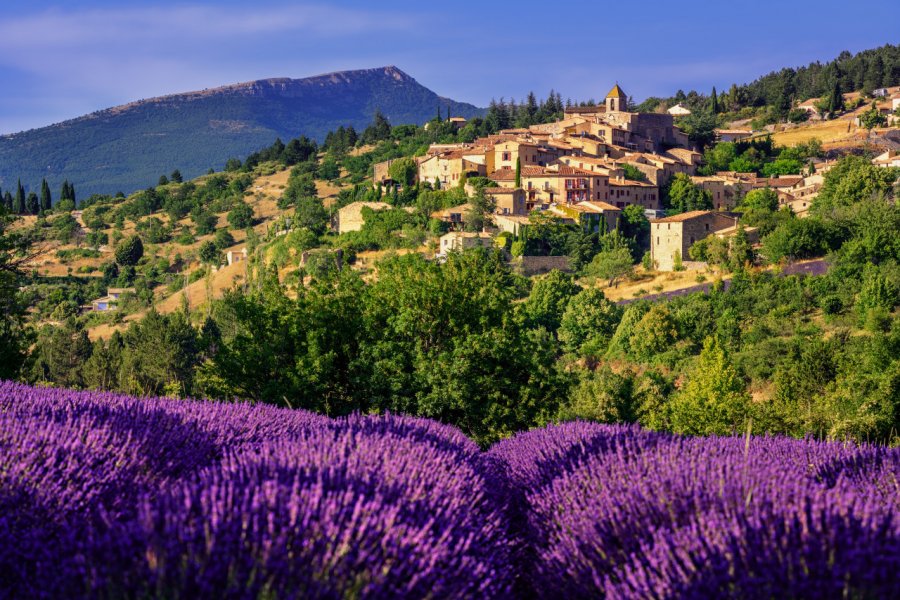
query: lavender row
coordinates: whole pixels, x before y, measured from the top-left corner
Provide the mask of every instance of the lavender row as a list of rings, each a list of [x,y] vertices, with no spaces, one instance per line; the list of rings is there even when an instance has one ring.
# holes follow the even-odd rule
[[[388,415],[329,419],[310,413],[250,405],[135,398],[0,383],[0,597],[445,598],[573,597],[649,598],[706,597],[898,597],[900,586],[894,574],[900,561],[900,525],[896,516],[900,494],[900,455],[896,449],[776,438],[687,438],[633,428],[576,422],[523,433],[484,452],[456,429],[427,420]]]

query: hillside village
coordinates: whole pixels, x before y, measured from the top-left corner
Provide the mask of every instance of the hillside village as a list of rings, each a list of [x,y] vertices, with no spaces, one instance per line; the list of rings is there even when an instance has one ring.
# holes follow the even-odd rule
[[[449,189],[462,185],[469,197],[480,191],[494,202],[493,226],[482,233],[451,231],[440,240],[441,251],[489,244],[495,233],[505,232],[517,236],[529,226],[529,216],[538,211],[591,230],[616,230],[622,210],[629,205],[641,206],[653,227],[649,250],[656,269],[671,272],[679,263],[686,264],[690,247],[711,234],[721,237],[735,234],[740,227],[738,215],[730,212],[749,191],[768,188],[777,194],[778,204],[804,217],[835,160],[811,159],[802,174],[764,177],[754,172],[721,171],[709,176],[696,175],[703,156],[675,124],[675,118],[691,113],[679,105],[662,114],[630,112],[627,93],[616,83],[601,105],[566,107],[564,118],[557,122],[507,130],[466,143],[431,145],[425,155],[416,157],[417,181],[431,183],[435,189]],[[666,218],[661,191],[677,174],[688,175],[693,183],[711,194],[713,210],[697,211]],[[339,210],[335,222],[340,233],[362,228],[361,206],[376,210],[390,207],[387,203],[354,203]],[[879,108],[891,123],[900,101],[900,88],[876,90],[884,99]],[[389,189],[401,184],[390,177],[391,159],[374,165],[374,187]],[[461,229],[467,204],[433,215]],[[750,130],[716,129],[717,139],[726,143],[754,137]],[[900,164],[896,150],[890,150],[874,159],[874,165],[889,166]],[[484,176],[491,182],[479,190],[465,181]],[[801,104],[818,118],[814,102]],[[455,126],[463,126],[466,119],[452,118]],[[752,239],[754,228],[746,228]],[[565,266],[564,259],[553,264]]]

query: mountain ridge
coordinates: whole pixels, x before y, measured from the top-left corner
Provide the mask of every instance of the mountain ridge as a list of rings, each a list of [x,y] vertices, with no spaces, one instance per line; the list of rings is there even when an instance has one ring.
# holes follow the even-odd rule
[[[143,99],[104,109],[36,129],[0,135],[0,187],[9,188],[20,178],[34,188],[45,176],[54,189],[65,179],[74,182],[80,194],[127,192],[154,184],[159,175],[177,168],[189,177],[201,174],[209,168],[220,168],[229,157],[240,157],[269,144],[277,137],[287,139],[303,135],[321,141],[328,131],[345,124],[364,129],[378,109],[394,124],[422,124],[434,116],[439,107],[465,117],[481,116],[485,109],[438,95],[394,65],[382,67],[332,72],[304,78],[273,77]]]

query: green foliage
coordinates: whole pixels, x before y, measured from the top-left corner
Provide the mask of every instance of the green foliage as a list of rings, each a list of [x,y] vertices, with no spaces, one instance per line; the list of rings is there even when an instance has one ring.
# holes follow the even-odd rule
[[[811,205],[810,210],[811,214],[828,215],[838,208],[852,205],[865,199],[892,194],[894,185],[900,176],[900,169],[877,167],[863,157],[849,156],[844,158],[834,167],[825,174],[823,186]]]
[[[698,210],[709,210],[713,209],[712,196],[710,192],[693,183],[690,177],[682,173],[677,173],[669,185],[665,197],[666,205],[672,214]]]
[[[553,270],[544,277],[535,281],[524,305],[524,311],[527,316],[532,327],[543,327],[550,332],[554,332],[559,328],[562,317],[570,302],[582,289],[570,275],[557,270]]]
[[[227,217],[229,225],[234,229],[245,229],[253,225],[254,212],[252,207],[248,203],[240,202],[229,211]]]
[[[115,251],[115,255],[116,263],[121,266],[135,266],[143,256],[144,250],[143,244],[139,236],[133,235],[120,242]]]
[[[559,340],[564,350],[579,356],[596,359],[603,356],[622,315],[622,309],[606,298],[601,290],[594,288],[587,288],[571,297],[561,318],[558,333]]]
[[[677,339],[678,334],[671,314],[665,306],[660,304],[650,308],[634,326],[629,343],[630,354],[638,360],[648,362],[656,355],[667,351]]]
[[[392,180],[403,186],[409,186],[414,184],[417,176],[418,168],[414,159],[407,157],[403,157],[392,162],[389,168],[389,175]]]
[[[211,240],[207,240],[199,247],[198,254],[199,259],[203,262],[212,265],[219,265],[222,261],[222,256],[220,251],[215,242]]]
[[[682,389],[674,394],[667,405],[672,430],[678,433],[700,435],[730,435],[743,431],[750,417],[750,397],[745,391],[745,387],[716,338],[710,337],[705,340],[702,350]]]
[[[619,247],[606,250],[602,250],[595,255],[591,261],[584,269],[584,276],[606,280],[610,286],[615,285],[619,279],[630,274],[633,270],[633,259],[631,253],[627,247]]]
[[[558,417],[562,420],[584,419],[608,423],[631,423],[637,420],[637,410],[635,394],[635,379],[630,373],[618,374],[606,364],[592,372],[581,372],[578,382],[573,388],[568,401],[560,409]]]
[[[881,113],[874,101],[871,108],[860,115],[860,125],[870,131],[877,127],[884,127],[887,123],[887,117]]]
[[[815,219],[790,219],[781,224],[771,233],[762,239],[762,254],[769,262],[776,263],[784,259],[795,260],[822,256],[838,245],[839,239],[839,233],[834,226]]]

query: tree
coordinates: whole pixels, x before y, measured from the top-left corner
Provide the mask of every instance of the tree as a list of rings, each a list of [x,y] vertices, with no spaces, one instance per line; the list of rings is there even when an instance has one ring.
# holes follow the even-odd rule
[[[160,186],[168,185],[169,181],[168,177],[164,174],[159,177],[157,185]]]
[[[860,124],[870,133],[873,128],[880,127],[884,127],[887,123],[887,117],[881,113],[877,107],[875,102],[873,102],[871,108],[860,115]]]
[[[629,344],[631,356],[643,361],[650,361],[654,356],[667,350],[677,339],[677,332],[674,320],[668,308],[663,304],[655,304],[642,317],[634,327]]]
[[[766,211],[776,211],[778,208],[778,197],[775,191],[768,187],[749,191],[745,196],[742,202],[742,208],[749,210]]]
[[[673,212],[679,213],[697,210],[709,210],[713,209],[712,196],[710,192],[693,183],[690,177],[683,173],[677,173],[669,185],[667,195],[668,205]]]
[[[606,364],[592,372],[581,372],[578,383],[572,389],[568,402],[560,408],[559,419],[564,421],[576,419],[583,419],[606,423],[630,423],[635,422],[637,415],[635,392],[635,376],[627,371],[621,374],[615,372]]]
[[[47,211],[51,210],[52,206],[52,199],[50,189],[46,179],[42,179],[40,201],[40,209],[43,211]]]
[[[744,430],[747,420],[750,416],[750,397],[723,349],[715,337],[707,337],[694,367],[688,375],[686,384],[670,399],[668,410],[672,430],[678,433],[698,435],[730,435]]]
[[[610,287],[616,285],[619,279],[631,273],[633,269],[633,258],[631,253],[627,247],[620,247],[607,250],[603,250],[597,253],[589,264],[585,267],[584,272],[586,276],[607,280]]]
[[[517,156],[516,162],[514,188],[521,188],[521,158]]]
[[[550,332],[556,332],[560,325],[561,319],[571,299],[582,290],[571,276],[558,270],[553,270],[544,277],[536,280],[524,305],[524,311],[532,327],[544,327]]]
[[[216,232],[214,238],[214,245],[219,250],[224,250],[231,246],[236,242],[230,232],[226,229],[221,229]]]
[[[594,358],[601,357],[606,351],[607,345],[617,326],[622,314],[622,309],[617,305],[606,298],[602,291],[596,288],[588,288],[579,292],[570,299],[562,316],[558,333],[559,340],[566,351],[582,356]]]
[[[415,160],[409,157],[404,157],[395,160],[391,163],[388,170],[390,178],[404,187],[413,185],[415,182],[418,168]]]
[[[710,145],[714,142],[715,138],[716,119],[711,113],[704,111],[694,111],[692,114],[681,118],[678,125],[688,136],[689,140],[702,152],[704,148]]]
[[[469,209],[466,220],[466,226],[469,231],[481,231],[484,227],[488,223],[496,208],[496,204],[492,196],[488,196],[483,189],[478,189],[469,202]]]
[[[245,229],[252,226],[253,222],[254,214],[253,208],[246,203],[242,201],[229,211],[227,218],[228,222],[233,229]]]
[[[719,105],[717,93],[715,87],[713,87],[710,98],[710,110],[711,114],[715,116],[719,113]]]
[[[14,206],[14,212],[17,214],[22,215],[26,213],[26,197],[24,188],[21,183],[20,179],[17,184],[17,189]]]
[[[33,215],[37,215],[40,211],[40,204],[38,196],[35,192],[29,192],[26,201],[26,209],[29,214]]]
[[[316,197],[308,197],[298,200],[295,212],[296,225],[299,227],[305,227],[317,235],[322,235],[325,231],[328,225],[328,214],[322,201]]]
[[[135,234],[121,241],[116,249],[115,253],[116,263],[121,266],[135,266],[143,256],[144,247],[140,237]]]
[[[202,262],[213,265],[219,265],[221,262],[221,254],[219,249],[213,241],[207,240],[201,245],[198,251],[198,257]]]
[[[180,170],[176,169],[171,173],[170,178],[170,180],[175,183],[181,183],[183,182],[183,178],[181,173]]]
[[[19,370],[25,359],[29,344],[28,333],[25,327],[25,313],[26,305],[23,301],[19,289],[23,276],[22,266],[27,256],[28,242],[21,234],[9,230],[13,222],[13,218],[4,207],[0,207],[0,379],[13,379],[17,377]]]

